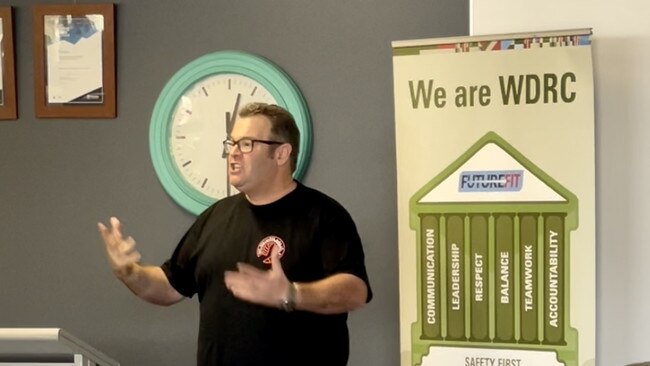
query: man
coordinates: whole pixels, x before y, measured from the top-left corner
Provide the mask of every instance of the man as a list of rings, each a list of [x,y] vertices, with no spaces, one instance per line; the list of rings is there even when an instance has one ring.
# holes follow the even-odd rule
[[[239,366],[256,365],[315,365],[342,366],[347,364],[349,348],[347,312],[363,307],[372,297],[364,262],[362,245],[354,223],[347,211],[333,199],[292,179],[298,155],[299,131],[291,114],[278,106],[253,103],[243,107],[229,137],[224,143],[224,150],[228,155],[229,182],[242,193],[218,201],[200,215],[181,240],[170,259],[161,266],[142,266],[133,238],[123,236],[120,221],[111,217],[110,227],[98,224],[114,274],[136,295],[155,304],[170,305],[197,294],[200,304],[200,324],[197,360],[199,365]]]

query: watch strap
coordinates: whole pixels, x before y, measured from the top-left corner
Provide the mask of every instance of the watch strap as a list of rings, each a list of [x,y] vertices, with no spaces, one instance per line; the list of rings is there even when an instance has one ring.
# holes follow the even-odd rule
[[[281,309],[287,312],[291,312],[295,310],[296,302],[296,296],[297,290],[296,285],[294,282],[290,282],[289,288],[287,293],[285,297],[282,298],[281,303]]]

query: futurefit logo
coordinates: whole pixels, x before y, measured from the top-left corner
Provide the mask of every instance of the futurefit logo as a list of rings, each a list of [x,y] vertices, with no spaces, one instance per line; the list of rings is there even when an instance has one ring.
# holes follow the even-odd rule
[[[508,170],[506,171],[466,171],[461,173],[459,180],[459,192],[516,192],[521,190],[523,186],[523,170]]]

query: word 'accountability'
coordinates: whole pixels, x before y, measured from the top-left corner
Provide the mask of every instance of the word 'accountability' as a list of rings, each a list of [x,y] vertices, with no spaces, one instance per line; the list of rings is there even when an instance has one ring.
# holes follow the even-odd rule
[[[575,84],[577,80],[576,76],[572,71],[559,75],[554,73],[509,75],[498,77],[499,84],[500,100],[503,105],[517,105],[571,103],[576,100]],[[412,105],[414,109],[425,108],[443,108],[447,106],[450,99],[446,88],[436,85],[433,78],[428,80],[409,80],[409,88]],[[493,98],[492,91],[489,85],[472,85],[468,86],[459,86],[455,88],[453,98],[453,105],[458,108],[490,105]]]

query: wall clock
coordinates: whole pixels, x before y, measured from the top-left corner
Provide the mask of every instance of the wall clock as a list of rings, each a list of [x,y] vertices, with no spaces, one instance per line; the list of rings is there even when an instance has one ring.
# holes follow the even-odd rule
[[[150,152],[155,171],[166,192],[181,206],[196,215],[218,200],[238,192],[228,183],[226,160],[222,152],[222,141],[226,139],[232,129],[238,109],[249,102],[264,102],[279,105],[291,112],[295,119],[301,134],[300,150],[294,178],[300,179],[306,171],[311,153],[312,139],[311,121],[307,104],[299,89],[290,77],[276,65],[263,57],[240,51],[218,51],[201,57],[182,67],[167,83],[160,94],[153,109],[149,132]]]

